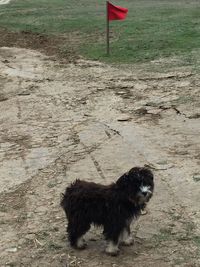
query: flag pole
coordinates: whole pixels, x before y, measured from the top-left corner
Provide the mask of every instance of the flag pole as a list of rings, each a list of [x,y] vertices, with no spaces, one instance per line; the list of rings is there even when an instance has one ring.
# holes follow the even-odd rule
[[[107,3],[106,6],[106,20],[107,28],[106,33],[107,47],[107,55],[108,57],[110,53],[109,40],[109,22],[108,7],[108,1],[105,3]]]

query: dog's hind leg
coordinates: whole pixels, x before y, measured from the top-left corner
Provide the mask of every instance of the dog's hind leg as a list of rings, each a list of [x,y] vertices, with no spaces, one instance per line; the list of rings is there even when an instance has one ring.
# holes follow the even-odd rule
[[[106,253],[112,256],[114,256],[118,255],[119,251],[118,245],[119,245],[120,238],[120,234],[122,230],[121,227],[117,227],[113,225],[108,225],[110,226],[104,226],[104,234],[108,242],[106,249]]]
[[[86,244],[83,238],[83,235],[89,230],[90,226],[90,224],[88,223],[78,222],[74,222],[73,224],[70,222],[69,221],[67,229],[69,241],[70,241],[70,245],[75,248],[82,249],[86,248]]]

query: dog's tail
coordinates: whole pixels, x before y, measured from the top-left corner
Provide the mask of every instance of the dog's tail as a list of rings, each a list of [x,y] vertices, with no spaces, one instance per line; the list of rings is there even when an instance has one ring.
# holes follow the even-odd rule
[[[64,191],[66,192],[61,194],[61,198],[60,205],[64,211],[68,219],[69,216],[70,208],[70,199],[69,201],[70,197],[69,194],[67,189]]]
[[[76,181],[75,179],[75,183],[74,181],[70,186],[66,188],[65,193],[62,193],[61,195],[61,199],[60,203],[61,207],[65,210],[67,210],[68,205],[70,201],[70,197],[72,194],[74,190],[79,184],[80,180],[78,178]]]
[[[63,209],[64,208],[64,204],[65,194],[63,193],[61,193],[60,198],[61,199],[60,201],[60,205]]]
[[[61,207],[65,209],[66,207],[67,209],[67,204],[68,204],[71,193],[71,189],[70,191],[71,188],[66,188],[65,193],[62,193],[61,195],[61,199],[60,203]]]

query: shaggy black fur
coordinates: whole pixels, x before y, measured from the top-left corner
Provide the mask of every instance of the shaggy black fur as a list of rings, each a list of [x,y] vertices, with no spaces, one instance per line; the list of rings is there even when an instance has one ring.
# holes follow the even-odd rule
[[[118,244],[120,235],[125,228],[129,234],[130,232],[130,224],[131,220],[139,215],[141,211],[152,196],[154,185],[152,172],[146,168],[134,167],[128,172],[121,176],[116,182],[109,185],[103,185],[85,181],[77,180],[68,187],[67,187],[62,199],[61,204],[66,214],[68,221],[68,226],[67,228],[68,236],[71,246],[76,247],[78,239],[84,235],[90,228],[91,224],[103,226],[103,232],[107,240],[111,241],[115,244]],[[144,193],[143,188],[145,188]]]

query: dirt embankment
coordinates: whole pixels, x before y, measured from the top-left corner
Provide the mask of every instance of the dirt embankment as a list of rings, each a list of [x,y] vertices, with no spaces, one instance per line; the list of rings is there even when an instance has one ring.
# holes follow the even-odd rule
[[[53,58],[59,59],[60,62],[67,63],[74,62],[75,60],[80,58],[75,49],[71,47],[70,49],[67,45],[69,41],[70,40],[74,38],[70,36],[61,36],[47,35],[39,33],[34,33],[29,31],[11,32],[6,29],[4,29],[0,28],[0,47],[15,47],[26,48],[40,51]],[[66,50],[65,46],[67,46]]]
[[[0,192],[1,266],[67,266],[109,266],[140,267],[199,266],[200,230],[199,195],[200,172],[199,168],[200,160],[200,109],[199,90],[200,80],[199,75],[188,69],[181,68],[169,73],[146,73],[142,67],[133,67],[126,71],[96,62],[81,60],[68,64],[53,60],[39,52],[23,49],[1,47],[0,52],[0,121],[1,125],[0,140]],[[156,187],[155,194],[149,206],[149,212],[131,228],[136,240],[134,246],[122,249],[121,254],[117,259],[105,256],[103,250],[105,244],[99,229],[94,229],[87,235],[88,249],[80,252],[72,250],[66,241],[65,230],[66,221],[59,205],[60,194],[71,181],[78,178],[104,183],[109,183],[132,166],[145,164],[154,169]]]

